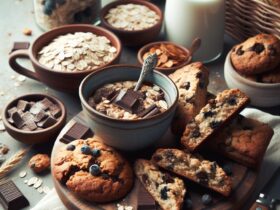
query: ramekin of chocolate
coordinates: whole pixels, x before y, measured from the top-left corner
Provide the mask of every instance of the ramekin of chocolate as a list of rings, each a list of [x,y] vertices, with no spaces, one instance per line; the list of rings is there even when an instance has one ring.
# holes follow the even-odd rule
[[[160,139],[167,130],[171,122],[177,105],[178,93],[176,86],[167,76],[155,70],[152,74],[146,77],[140,89],[136,92],[132,90],[139,77],[141,71],[141,67],[128,65],[116,65],[107,67],[101,70],[88,75],[82,82],[79,89],[79,95],[85,115],[87,116],[88,126],[94,128],[95,134],[103,139],[109,145],[122,150],[137,150],[148,146]],[[123,89],[127,90],[125,95],[119,94]]]
[[[118,63],[122,48],[121,44],[117,36],[103,28],[86,24],[74,24],[56,28],[43,34],[36,39],[29,47],[29,43],[15,43],[9,58],[9,64],[13,70],[32,79],[40,81],[52,88],[60,91],[77,93],[79,85],[83,78],[92,72],[102,68],[102,67]],[[18,58],[29,58],[35,71],[32,71],[20,65],[17,61]]]
[[[28,95],[24,95],[17,98],[8,103],[4,109],[2,115],[3,122],[6,129],[9,134],[17,140],[27,144],[35,144],[55,140],[55,137],[63,127],[66,121],[66,109],[63,103],[58,99],[52,96],[43,94],[30,94]]]

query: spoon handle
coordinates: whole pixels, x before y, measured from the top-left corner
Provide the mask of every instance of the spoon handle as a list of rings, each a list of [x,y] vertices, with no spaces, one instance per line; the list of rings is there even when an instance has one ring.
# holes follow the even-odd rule
[[[134,91],[138,91],[138,90],[140,87],[143,81],[147,75],[151,73],[156,66],[158,59],[157,55],[156,54],[155,52],[154,54],[150,55],[144,60],[140,76],[134,89]]]

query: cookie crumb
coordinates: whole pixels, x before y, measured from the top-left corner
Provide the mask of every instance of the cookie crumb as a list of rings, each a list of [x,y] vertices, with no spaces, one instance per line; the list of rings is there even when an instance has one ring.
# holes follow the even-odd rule
[[[30,159],[29,163],[29,167],[36,173],[41,173],[41,172],[46,170],[49,169],[50,163],[50,159],[48,155],[44,154],[38,154],[36,155],[35,155]]]
[[[24,28],[23,33],[23,34],[27,36],[31,36],[32,34],[32,30],[28,28]]]

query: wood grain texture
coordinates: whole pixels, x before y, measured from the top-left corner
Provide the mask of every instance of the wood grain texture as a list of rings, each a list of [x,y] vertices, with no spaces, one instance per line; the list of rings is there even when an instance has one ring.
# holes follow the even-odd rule
[[[206,207],[201,203],[201,196],[206,193],[210,194],[213,198],[212,204],[208,206],[212,210],[219,210],[240,209],[245,203],[247,198],[253,190],[254,188],[257,176],[257,171],[255,171],[239,164],[231,161],[220,156],[216,156],[215,154],[201,154],[211,160],[215,160],[219,164],[230,164],[233,172],[232,178],[233,182],[233,190],[229,197],[227,198],[188,180],[185,180],[188,196],[190,196],[193,203],[193,210],[200,210]],[[90,203],[80,199],[57,181],[56,181],[52,173],[54,184],[59,196],[67,208],[71,210],[77,210],[81,209],[86,210],[113,210],[117,209],[117,204],[133,206],[133,209],[137,209],[138,191],[141,182],[136,181],[132,190],[124,199],[113,203],[101,204]],[[174,138],[169,132],[159,141],[160,145],[156,145],[152,148],[146,149],[145,152],[141,151],[133,154],[123,153],[123,156],[132,161],[137,157],[145,158],[149,159],[155,148],[162,146],[175,145],[173,144],[179,140]],[[52,153],[52,163],[59,149],[65,145],[59,141],[60,137],[72,126],[75,121],[87,125],[87,119],[81,111],[77,116],[72,119],[64,128],[61,132],[56,141]]]

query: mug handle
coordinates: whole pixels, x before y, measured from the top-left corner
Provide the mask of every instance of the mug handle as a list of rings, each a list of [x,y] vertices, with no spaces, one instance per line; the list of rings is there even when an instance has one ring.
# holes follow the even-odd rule
[[[12,51],[9,57],[9,64],[12,69],[18,73],[28,77],[35,80],[40,81],[40,80],[37,73],[30,70],[22,66],[16,61],[18,57],[19,58],[25,58],[30,59],[30,58],[29,54],[28,49],[17,49],[13,51]]]

